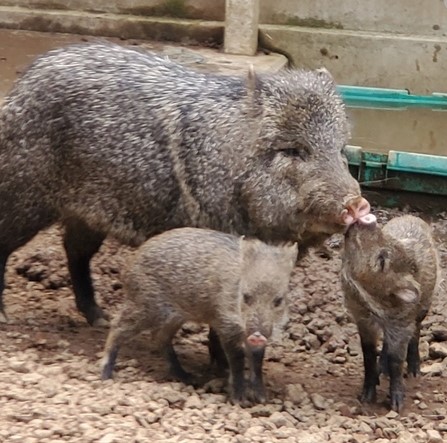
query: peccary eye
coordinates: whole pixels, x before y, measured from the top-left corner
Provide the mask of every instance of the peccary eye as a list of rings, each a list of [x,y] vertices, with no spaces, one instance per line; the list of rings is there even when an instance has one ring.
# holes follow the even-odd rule
[[[243,294],[243,299],[245,304],[250,305],[253,303],[253,299],[252,295],[251,295],[247,293]]]
[[[283,300],[283,297],[278,297],[274,299],[273,302],[274,307],[278,307],[282,304]]]
[[[299,159],[304,161],[308,159],[309,157],[309,152],[307,148],[303,146],[296,146],[298,147],[287,148],[281,149],[280,152],[286,157]]]

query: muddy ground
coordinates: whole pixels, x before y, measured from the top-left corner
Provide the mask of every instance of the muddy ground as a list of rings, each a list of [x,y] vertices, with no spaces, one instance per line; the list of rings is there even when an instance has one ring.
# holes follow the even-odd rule
[[[56,226],[41,234],[10,258],[6,278],[5,302],[10,321],[0,327],[0,442],[36,443],[79,442],[119,443],[134,442],[238,442],[361,443],[365,442],[434,443],[447,441],[447,295],[445,284],[424,324],[421,347],[424,375],[418,379],[407,379],[406,409],[399,415],[388,412],[387,381],[381,381],[378,405],[362,406],[357,399],[362,381],[362,359],[356,330],[344,311],[339,280],[341,238],[335,238],[330,244],[334,257],[329,260],[312,254],[295,269],[292,285],[290,322],[281,337],[268,347],[265,371],[270,400],[268,404],[245,409],[230,405],[226,400],[224,379],[217,377],[208,365],[206,325],[186,325],[178,336],[176,347],[185,367],[199,377],[199,389],[166,380],[166,366],[151,346],[150,339],[144,334],[121,351],[114,381],[102,382],[99,377],[99,361],[108,329],[90,328],[76,310],[61,243],[60,229]],[[52,47],[86,39],[80,36],[31,35],[17,31],[0,31],[0,95],[5,94],[13,79],[36,54]],[[93,274],[99,303],[113,316],[125,297],[120,281],[120,273],[132,251],[108,240],[93,261]],[[447,212],[434,217],[433,226],[438,242],[444,273],[447,267]],[[376,208],[375,212],[382,221],[397,215],[399,211],[385,211]]]
[[[11,442],[181,442],[192,441],[215,442],[359,442],[447,442],[447,356],[446,291],[444,285],[424,323],[421,350],[424,360],[422,378],[407,380],[406,408],[400,415],[388,413],[387,382],[383,379],[379,388],[377,405],[361,405],[357,399],[362,380],[362,361],[358,337],[343,308],[339,278],[341,238],[335,236],[330,243],[333,258],[328,260],[312,253],[295,269],[290,295],[292,301],[289,323],[281,337],[268,348],[265,370],[270,403],[245,409],[226,403],[224,379],[215,377],[208,364],[206,326],[186,325],[178,336],[176,347],[186,367],[200,378],[200,388],[194,388],[166,380],[166,365],[151,346],[149,337],[142,335],[120,353],[114,381],[100,382],[98,365],[107,330],[88,326],[75,308],[58,226],[42,233],[11,257],[8,264],[5,300],[10,323],[1,325],[0,366],[0,441]],[[120,281],[120,273],[132,251],[108,240],[93,261],[93,274],[99,303],[113,316],[125,297]],[[447,267],[447,212],[433,218],[433,228],[438,241],[444,274]],[[375,209],[380,221],[395,216],[399,212]]]

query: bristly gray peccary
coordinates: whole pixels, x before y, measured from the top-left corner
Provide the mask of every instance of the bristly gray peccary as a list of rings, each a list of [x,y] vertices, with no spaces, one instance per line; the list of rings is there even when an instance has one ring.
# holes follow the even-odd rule
[[[150,239],[139,248],[124,277],[124,285],[127,295],[123,308],[114,320],[106,343],[102,377],[106,379],[111,377],[119,347],[144,330],[151,331],[153,340],[167,359],[171,374],[182,381],[190,382],[190,375],[182,368],[172,345],[172,339],[184,322],[191,321],[209,324],[218,336],[229,364],[230,373],[229,384],[230,397],[233,402],[245,404],[249,401],[264,402],[266,397],[262,374],[262,365],[266,344],[274,329],[283,326],[287,318],[287,296],[290,277],[297,258],[297,245],[270,246],[260,241],[205,229],[181,228],[168,231]],[[246,386],[244,378],[244,366],[246,356],[250,370],[250,385]]]
[[[383,344],[380,359],[380,371],[390,377],[390,388],[391,408],[397,411],[402,409],[404,402],[403,367],[406,359],[408,372],[414,376],[418,375],[420,368],[419,341],[421,323],[428,311],[433,297],[438,290],[440,278],[439,261],[435,244],[429,225],[419,218],[410,215],[394,218],[381,229],[377,224],[373,214],[368,214],[349,228],[345,236],[345,247],[343,256],[342,283],[345,295],[345,304],[357,324],[363,353],[365,374],[361,401],[372,402],[376,400],[376,386],[379,381],[379,369],[376,350],[379,330],[383,330]]]
[[[361,195],[359,185],[350,175],[342,151],[348,137],[348,127],[344,107],[327,70],[307,71],[286,71],[268,75],[234,77],[197,73],[152,54],[109,44],[84,44],[51,51],[37,59],[16,83],[3,105],[0,115],[0,292],[4,290],[4,270],[8,256],[44,228],[59,220],[65,228],[64,244],[77,305],[90,324],[99,324],[105,315],[95,302],[90,272],[90,260],[108,234],[129,245],[138,245],[153,235],[181,226],[201,227],[254,236],[266,241],[299,241],[300,250],[323,236],[338,232],[369,211],[369,204]]]

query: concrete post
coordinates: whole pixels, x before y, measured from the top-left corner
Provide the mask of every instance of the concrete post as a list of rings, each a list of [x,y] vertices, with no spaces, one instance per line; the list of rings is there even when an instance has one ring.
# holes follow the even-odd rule
[[[258,37],[259,11],[259,0],[226,0],[225,19],[224,48],[224,52],[233,54],[248,55],[255,55],[257,49]]]

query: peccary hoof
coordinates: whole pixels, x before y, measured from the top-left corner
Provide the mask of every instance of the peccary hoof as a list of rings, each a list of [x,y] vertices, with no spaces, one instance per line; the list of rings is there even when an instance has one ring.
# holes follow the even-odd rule
[[[110,363],[108,363],[104,365],[102,369],[101,378],[104,381],[113,378],[113,373],[114,365]]]
[[[85,312],[84,313],[86,319],[90,326],[97,327],[108,327],[109,325],[109,317],[100,307],[96,305],[90,309]]]
[[[413,363],[408,363],[407,371],[408,375],[415,377],[417,377],[421,374],[420,369],[420,363],[418,362],[411,362]]]
[[[1,310],[0,311],[0,323],[8,323],[8,318],[6,314],[3,309]]]
[[[364,387],[360,396],[359,399],[362,403],[375,403],[377,398],[376,390],[376,386],[374,385],[372,386],[364,386]]]
[[[249,396],[249,398],[253,404],[264,404],[267,402],[267,398],[266,393],[264,388],[255,388],[253,387],[250,391]]]
[[[391,409],[397,412],[399,412],[403,409],[405,395],[403,391],[399,390],[400,391],[394,391],[390,393],[391,401]]]
[[[236,405],[238,405],[243,408],[247,408],[253,406],[253,403],[247,398],[245,394],[241,395],[232,395],[230,398],[230,400],[231,404]]]
[[[168,378],[171,378],[177,381],[179,381],[187,385],[191,385],[195,387],[197,387],[198,384],[193,375],[189,373],[182,369],[174,369],[170,368]]]

